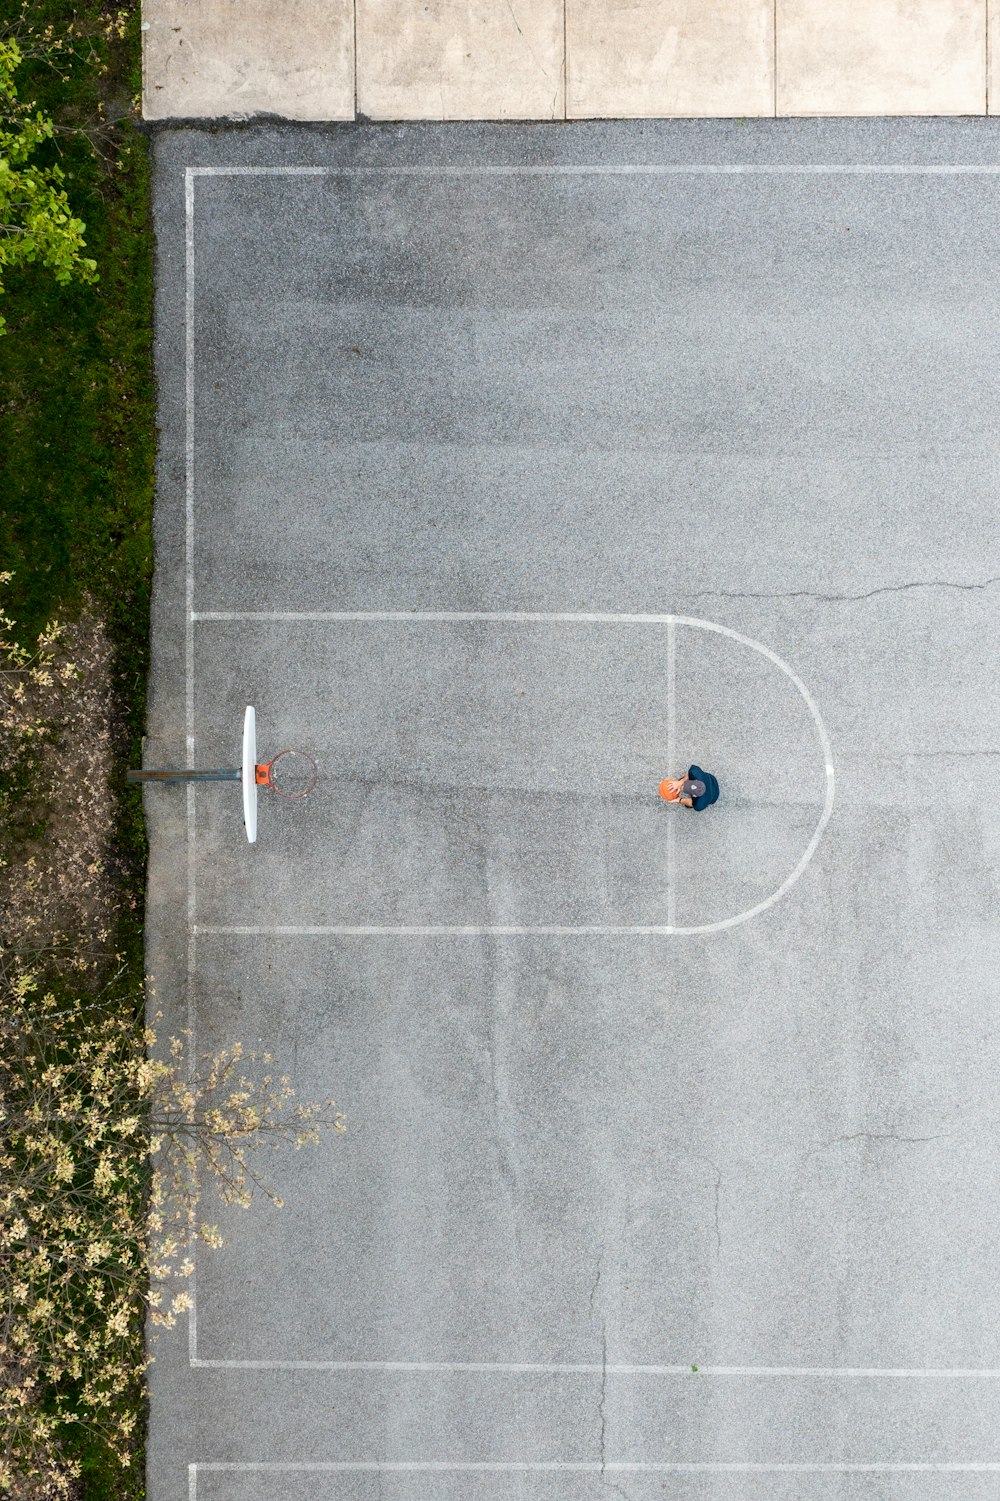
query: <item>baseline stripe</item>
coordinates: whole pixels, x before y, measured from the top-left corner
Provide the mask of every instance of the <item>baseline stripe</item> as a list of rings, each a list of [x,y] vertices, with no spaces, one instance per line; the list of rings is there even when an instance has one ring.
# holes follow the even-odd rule
[[[463,1373],[493,1375],[545,1374],[596,1377],[609,1376],[655,1378],[757,1378],[911,1380],[999,1380],[999,1368],[901,1368],[790,1366],[700,1366],[694,1371],[690,1365],[653,1365],[587,1362],[573,1363],[461,1361],[261,1360],[197,1358],[190,1364],[205,1369],[354,1371],[378,1371],[387,1373],[446,1374]]]
[[[757,1474],[1000,1473],[1000,1462],[808,1462],[766,1463],[742,1462],[514,1461],[454,1461],[218,1462],[193,1464],[188,1471],[211,1473],[276,1473],[291,1472],[342,1473],[537,1473],[621,1474],[710,1473]]]
[[[1000,174],[1000,165],[935,163],[919,164],[830,163],[826,164],[727,164],[723,163],[683,164],[664,164],[515,165],[506,164],[358,166],[354,167],[304,166],[243,167],[239,166],[190,166],[186,169],[192,176],[207,177],[275,176],[302,177],[333,176],[467,177],[546,176],[781,176],[852,175],[867,176],[994,176]]]

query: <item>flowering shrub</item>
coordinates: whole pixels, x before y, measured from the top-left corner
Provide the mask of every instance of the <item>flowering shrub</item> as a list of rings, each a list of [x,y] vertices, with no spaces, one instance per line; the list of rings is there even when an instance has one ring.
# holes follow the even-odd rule
[[[0,799],[4,785],[8,785],[24,765],[36,743],[52,734],[51,720],[39,712],[39,700],[46,694],[52,701],[52,689],[75,678],[77,670],[71,662],[65,661],[56,666],[56,655],[63,637],[63,629],[57,621],[52,622],[38,638],[34,651],[24,647],[14,638],[14,621],[0,609]],[[9,572],[0,572],[0,586],[7,585],[13,577]],[[1,800],[0,811],[8,811]]]
[[[263,1145],[316,1143],[322,1123],[345,1129],[332,1101],[314,1105],[294,1103],[289,1080],[266,1073],[268,1055],[245,1054],[238,1044],[191,1067],[184,1037],[171,1039],[163,1056],[151,1056],[158,1039],[121,1010],[87,1002],[68,1006],[41,986],[39,975],[7,958],[0,977],[0,1371],[1,1484],[18,1473],[42,1475],[68,1489],[74,1468],[60,1457],[60,1440],[69,1424],[99,1427],[108,1446],[127,1464],[137,1404],[122,1399],[140,1390],[148,1356],[135,1341],[136,1320],[148,1313],[153,1326],[171,1326],[192,1304],[186,1285],[195,1244],[221,1245],[217,1229],[199,1219],[203,1189],[211,1185],[226,1202],[248,1206],[257,1188],[281,1205],[260,1175],[254,1149]]]

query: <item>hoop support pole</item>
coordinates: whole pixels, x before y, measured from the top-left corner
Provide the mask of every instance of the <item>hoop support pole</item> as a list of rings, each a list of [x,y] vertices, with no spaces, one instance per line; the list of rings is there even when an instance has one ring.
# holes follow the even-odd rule
[[[148,781],[163,782],[230,781],[241,782],[243,772],[237,767],[202,771],[189,769],[173,770],[128,770],[126,774],[127,782],[143,782]]]

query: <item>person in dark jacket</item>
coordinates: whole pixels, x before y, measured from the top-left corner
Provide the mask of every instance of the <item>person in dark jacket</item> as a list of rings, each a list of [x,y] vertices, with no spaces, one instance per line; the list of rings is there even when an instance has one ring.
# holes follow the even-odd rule
[[[659,784],[658,793],[666,802],[676,802],[695,811],[702,811],[716,802],[719,797],[719,785],[715,776],[695,765],[691,765],[685,778],[666,778]]]

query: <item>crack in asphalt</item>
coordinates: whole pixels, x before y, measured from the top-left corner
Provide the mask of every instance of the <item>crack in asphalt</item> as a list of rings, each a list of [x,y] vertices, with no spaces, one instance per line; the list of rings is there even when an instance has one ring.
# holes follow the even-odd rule
[[[594,1311],[595,1299],[600,1285],[604,1252],[603,1243],[597,1256],[595,1277],[589,1298],[589,1308],[591,1319],[594,1315]]]
[[[861,1140],[907,1144],[920,1144],[947,1138],[951,1133],[937,1133],[929,1135],[909,1135],[893,1132],[862,1131],[839,1136],[819,1144],[805,1153],[802,1160],[804,1164],[810,1158],[834,1147]]]
[[[606,1418],[605,1407],[607,1392],[607,1343],[606,1322],[602,1320],[602,1348],[601,1381],[599,1407],[599,1436],[600,1480],[602,1484],[615,1491],[626,1501],[630,1501],[629,1495],[621,1484],[608,1476],[606,1466]]]
[[[911,759],[919,759],[946,758],[955,760],[973,758],[994,758],[1000,756],[1000,749],[976,749],[970,750],[912,751],[902,753],[903,757]]]
[[[709,590],[694,591],[683,596],[689,599],[780,600],[791,599],[807,599],[825,603],[842,603],[863,601],[884,595],[903,593],[923,589],[944,589],[962,592],[980,592],[1000,583],[1000,576],[994,576],[982,581],[967,583],[945,580],[917,580],[895,585],[882,586],[857,594],[833,593],[805,590],[765,592]]]

